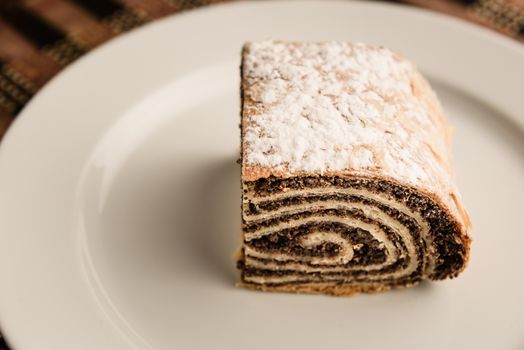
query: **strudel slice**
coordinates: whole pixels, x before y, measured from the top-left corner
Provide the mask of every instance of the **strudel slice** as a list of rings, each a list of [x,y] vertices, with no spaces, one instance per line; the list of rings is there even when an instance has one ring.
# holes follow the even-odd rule
[[[242,221],[243,243],[238,265],[241,270],[241,285],[261,290],[318,293],[341,295],[388,290],[393,287],[413,285],[424,279],[438,280],[457,276],[468,263],[471,225],[453,178],[450,150],[451,130],[435,94],[412,62],[385,48],[342,42],[298,42],[262,41],[245,44],[242,53],[241,80],[242,104],[241,135]]]

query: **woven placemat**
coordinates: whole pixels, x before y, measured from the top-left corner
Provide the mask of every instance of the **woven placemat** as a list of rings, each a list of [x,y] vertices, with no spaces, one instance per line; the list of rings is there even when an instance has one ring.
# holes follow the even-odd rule
[[[59,71],[85,53],[119,34],[159,18],[182,11],[214,3],[233,0],[0,0],[0,139],[4,134],[10,124],[32,97]],[[449,14],[490,28],[524,43],[524,0],[395,0],[395,2],[418,6]],[[7,346],[0,336],[0,350],[8,350]]]

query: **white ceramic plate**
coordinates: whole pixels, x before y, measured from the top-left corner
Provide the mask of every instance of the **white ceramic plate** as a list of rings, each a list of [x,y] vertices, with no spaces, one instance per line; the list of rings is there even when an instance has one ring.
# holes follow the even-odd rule
[[[0,322],[9,342],[18,350],[223,349],[524,349],[523,199],[524,195],[524,48],[493,33],[453,19],[418,10],[376,3],[320,2],[264,2],[221,5],[178,15],[134,31],[87,55],[53,80],[25,109],[4,140],[0,152]],[[417,61],[421,69],[431,78],[456,129],[455,158],[459,183],[475,225],[471,264],[460,278],[389,293],[346,298],[262,293],[233,288],[237,275],[232,255],[239,242],[239,169],[235,163],[239,142],[239,50],[244,40],[268,38],[360,41],[388,46]]]

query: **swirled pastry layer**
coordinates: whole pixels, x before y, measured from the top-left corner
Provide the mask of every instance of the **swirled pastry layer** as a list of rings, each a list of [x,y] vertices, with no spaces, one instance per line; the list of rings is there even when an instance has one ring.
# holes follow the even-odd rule
[[[424,279],[442,279],[456,276],[468,262],[471,225],[453,180],[450,158],[449,128],[435,94],[413,64],[387,49],[339,42],[306,43],[265,41],[246,44],[243,50],[242,75],[242,218],[243,244],[238,265],[242,273],[241,285],[257,289],[338,294],[386,290],[392,287],[413,285]]]

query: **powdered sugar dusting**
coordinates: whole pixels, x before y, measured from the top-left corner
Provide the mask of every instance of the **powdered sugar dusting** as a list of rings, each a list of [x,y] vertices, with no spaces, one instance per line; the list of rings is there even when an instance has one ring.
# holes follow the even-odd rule
[[[353,44],[337,42],[311,43],[290,43],[271,41],[264,41],[246,44],[243,66],[246,96],[252,103],[252,112],[244,129],[244,161],[248,164],[293,172],[322,172],[348,170],[371,172],[376,171],[413,183],[422,182],[431,183],[434,177],[443,176],[448,177],[446,166],[438,162],[427,164],[419,158],[424,155],[434,158],[434,153],[448,156],[445,142],[431,142],[430,133],[442,132],[441,126],[435,124],[429,114],[427,101],[421,101],[413,91],[412,80],[416,70],[412,63],[384,48],[371,47],[363,44]]]

